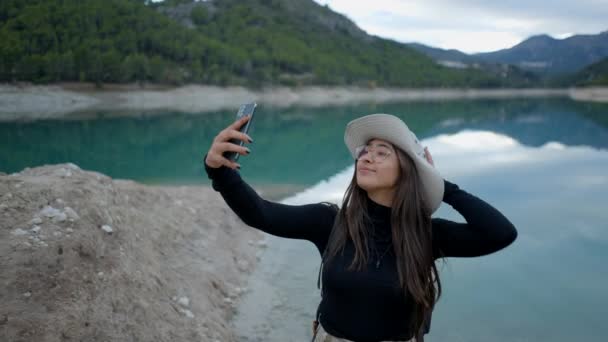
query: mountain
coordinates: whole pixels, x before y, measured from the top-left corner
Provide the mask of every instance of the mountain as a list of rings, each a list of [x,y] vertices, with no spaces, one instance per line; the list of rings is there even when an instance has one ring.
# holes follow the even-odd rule
[[[144,82],[172,84],[194,83],[257,86],[280,84],[287,85],[304,85],[308,84],[413,87],[518,87],[531,85],[529,79],[514,77],[508,72],[497,75],[474,69],[460,70],[439,65],[425,55],[401,43],[368,35],[347,18],[311,0],[169,0],[158,3],[142,0],[1,0],[0,8],[0,82],[29,81],[46,83],[64,81],[85,81],[99,84],[110,83]]]
[[[487,62],[506,63],[514,65],[526,70],[530,70],[543,74],[552,75],[572,73],[577,71],[608,56],[608,31],[593,35],[576,35],[563,39],[556,39],[546,35],[533,36],[510,48],[493,52],[473,54],[473,57]]]
[[[605,58],[600,61],[588,66],[571,77],[570,78],[567,83],[572,85],[579,86],[608,86],[608,58]]]
[[[469,68],[476,68],[490,74],[498,75],[504,70],[510,70],[512,79],[535,79],[537,84],[543,83],[565,86],[584,83],[584,80],[594,80],[597,84],[602,68],[602,64],[581,72],[582,69],[608,57],[608,31],[595,35],[577,35],[564,39],[555,39],[547,35],[540,35],[531,37],[516,45],[511,48],[487,53],[467,54],[454,49],[448,50],[432,47],[418,43],[408,43],[407,45],[420,52],[434,59],[437,63],[449,67],[462,69]],[[540,76],[535,78],[530,72]],[[543,77],[546,81],[540,81]]]
[[[449,50],[432,47],[418,43],[408,43],[407,45],[416,50],[430,57],[439,64],[449,68],[462,69],[476,69],[486,74],[510,79],[511,80],[517,80],[519,84],[526,84],[532,86],[537,85],[541,85],[542,81],[540,77],[532,72],[507,63],[488,62],[476,57],[454,49]]]
[[[419,43],[407,43],[407,45],[416,50],[430,57],[436,61],[440,63],[446,64],[448,66],[459,67],[457,66],[465,67],[472,64],[481,62],[482,61],[470,55],[455,49],[445,49],[437,48],[429,46]]]

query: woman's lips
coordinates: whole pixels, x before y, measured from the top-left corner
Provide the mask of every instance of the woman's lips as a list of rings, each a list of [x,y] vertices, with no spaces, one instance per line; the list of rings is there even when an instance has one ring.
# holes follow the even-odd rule
[[[366,174],[364,173],[370,173],[375,172],[375,171],[365,168],[359,168],[359,172]]]

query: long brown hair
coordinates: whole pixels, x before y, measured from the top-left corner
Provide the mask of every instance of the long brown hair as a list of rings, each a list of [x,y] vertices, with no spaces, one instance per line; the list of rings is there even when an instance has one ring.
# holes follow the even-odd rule
[[[435,304],[441,295],[441,284],[436,266],[434,262],[430,210],[422,199],[422,191],[417,170],[411,157],[398,148],[394,147],[400,168],[396,191],[392,202],[391,219],[393,249],[396,259],[399,283],[406,296],[411,296],[413,304],[409,329],[419,340],[424,334],[425,325],[429,319]],[[362,270],[368,262],[368,236],[366,228],[370,221],[367,209],[367,192],[357,185],[356,163],[354,175],[345,193],[342,205],[336,217],[335,224],[326,252],[326,262],[343,250],[347,240],[351,240],[355,248],[355,256],[348,270]]]

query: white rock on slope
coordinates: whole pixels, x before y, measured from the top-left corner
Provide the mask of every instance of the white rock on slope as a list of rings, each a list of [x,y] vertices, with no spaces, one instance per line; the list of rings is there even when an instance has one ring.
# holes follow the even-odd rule
[[[24,230],[20,228],[16,228],[18,229],[13,230],[11,233],[16,236],[22,236],[27,234],[27,231]]]
[[[190,306],[189,305],[189,298],[187,297],[181,297],[178,299],[178,303],[183,306],[186,307]]]
[[[70,207],[66,207],[65,206],[64,211],[70,221],[75,221],[79,219],[80,218],[78,214]]]
[[[51,206],[46,205],[40,212],[39,212],[37,216],[41,216],[46,217],[52,219],[53,222],[61,222],[66,220],[67,219],[67,215],[63,212],[62,211]]]
[[[109,234],[112,234],[113,232],[113,230],[111,226],[107,225],[104,225],[100,228],[104,231]]]
[[[33,219],[28,222],[31,225],[38,225],[42,223],[42,219],[39,217],[34,217]]]

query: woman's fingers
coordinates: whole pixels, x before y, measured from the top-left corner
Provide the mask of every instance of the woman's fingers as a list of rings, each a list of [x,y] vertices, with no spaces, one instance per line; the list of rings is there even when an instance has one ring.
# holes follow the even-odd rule
[[[229,142],[219,142],[216,144],[218,148],[218,153],[221,154],[228,151],[232,152],[236,152],[242,155],[246,155],[250,153],[250,149],[246,147],[242,146]]]
[[[243,141],[245,143],[251,143],[252,141],[251,137],[248,135],[237,130],[229,129],[221,132],[216,138],[216,142],[221,143],[221,142],[225,142],[231,139],[235,139]]]
[[[246,134],[239,131],[239,128],[249,120],[250,120],[250,114],[237,120],[223,130],[214,138],[206,159],[204,162],[212,168],[217,168],[224,166],[234,169],[240,168],[240,164],[237,163],[228,159],[223,156],[224,152],[235,152],[244,155],[248,155],[251,151],[246,147],[229,142],[229,140],[234,139],[242,141],[245,143],[251,143],[252,139]]]
[[[250,119],[251,115],[246,115],[237,120],[229,126],[226,128],[237,130]]]
[[[223,158],[223,165],[232,169],[240,169],[241,165],[237,163],[230,160],[226,158]]]
[[[425,147],[424,149],[426,158],[429,163],[434,166],[434,162],[430,153],[428,149],[428,147]]]
[[[212,146],[207,156],[206,163],[211,167],[217,168],[223,165],[233,169],[238,169],[241,165],[224,157],[224,152],[234,152],[238,153],[242,155],[248,155],[250,152],[249,148],[228,142],[215,142]]]
[[[230,160],[226,158],[220,153],[219,154],[211,151],[207,154],[207,158],[204,162],[208,165],[213,168],[218,168],[222,166],[225,166],[232,169],[239,169],[241,165],[237,163]]]

